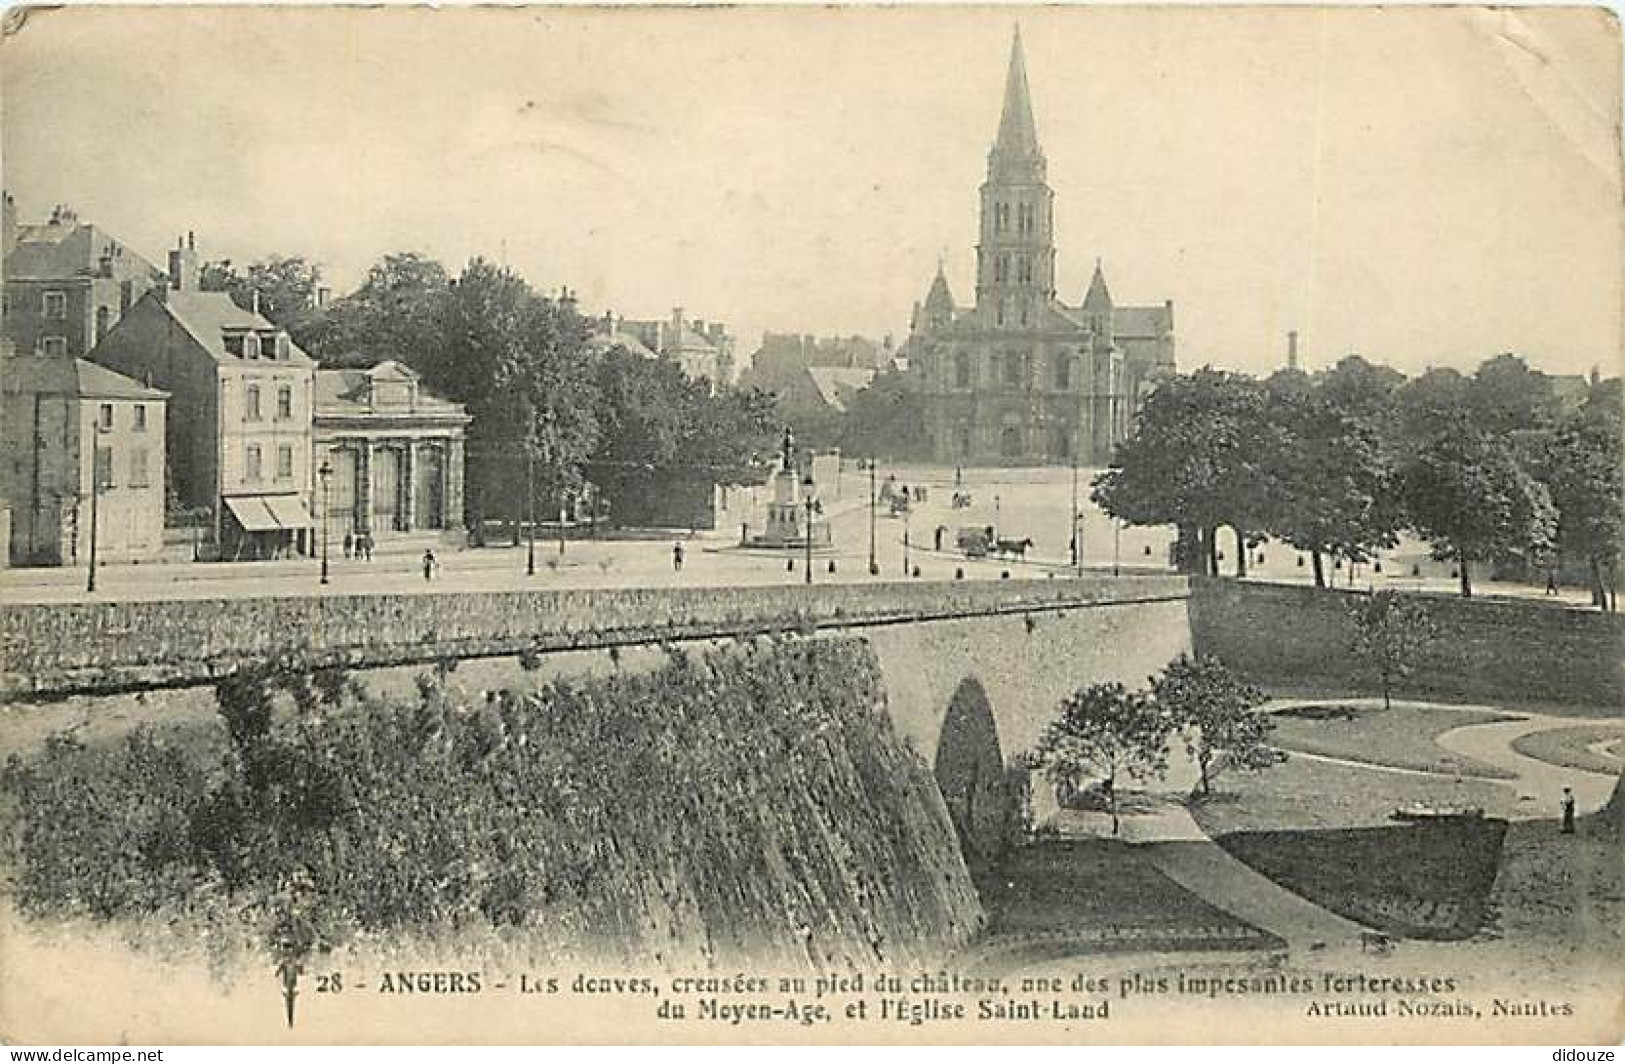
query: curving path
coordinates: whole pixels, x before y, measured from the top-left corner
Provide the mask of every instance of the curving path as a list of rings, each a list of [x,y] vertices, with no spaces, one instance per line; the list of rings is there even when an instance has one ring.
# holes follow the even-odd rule
[[[1164,792],[1146,795],[1121,817],[1124,840],[1142,847],[1160,872],[1212,905],[1286,941],[1291,949],[1354,949],[1364,927],[1291,892],[1227,853],[1202,831],[1182,801],[1194,779],[1194,771],[1184,758],[1174,757]],[[1297,752],[1292,755],[1377,772],[1451,779],[1469,778],[1511,789],[1520,800],[1516,819],[1538,819],[1559,816],[1562,787],[1573,788],[1578,814],[1590,813],[1606,804],[1616,784],[1616,776],[1562,767],[1520,754],[1510,744],[1521,735],[1589,720],[1618,718],[1579,718],[1510,711],[1488,706],[1409,702],[1429,708],[1514,715],[1518,719],[1466,725],[1443,732],[1435,740],[1446,749],[1511,773],[1511,780],[1386,765],[1379,763]],[[1062,814],[1059,824],[1065,834],[1108,835],[1108,821],[1103,814]],[[1375,700],[1325,698],[1271,701],[1260,711],[1272,712],[1298,705],[1331,703],[1370,706]]]
[[[1513,773],[1516,778],[1509,781],[1495,781],[1516,789],[1520,805],[1514,819],[1543,819],[1561,815],[1561,790],[1570,786],[1575,797],[1577,814],[1584,815],[1602,808],[1611,797],[1617,781],[1617,776],[1557,765],[1519,753],[1512,746],[1513,741],[1526,734],[1576,724],[1576,719],[1530,714],[1519,720],[1463,726],[1440,734],[1435,741],[1450,751],[1477,759]]]

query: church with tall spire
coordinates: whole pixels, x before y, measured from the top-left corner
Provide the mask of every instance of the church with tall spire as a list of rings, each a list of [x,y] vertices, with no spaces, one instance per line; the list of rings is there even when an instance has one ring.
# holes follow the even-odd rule
[[[924,301],[915,304],[907,348],[910,385],[923,397],[934,460],[954,464],[1107,464],[1113,446],[1126,435],[1133,412],[1158,379],[1175,371],[1172,300],[1157,306],[1120,306],[1113,302],[1100,258],[1080,303],[1068,304],[1058,294],[1053,192],[1035,124],[1019,27],[1013,39],[999,124],[980,191],[980,221],[973,300],[967,307],[956,303],[941,262]]]

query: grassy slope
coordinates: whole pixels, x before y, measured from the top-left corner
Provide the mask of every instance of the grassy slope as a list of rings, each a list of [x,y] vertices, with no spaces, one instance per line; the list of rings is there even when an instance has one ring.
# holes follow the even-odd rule
[[[1282,749],[1438,773],[1504,779],[1512,775],[1492,765],[1447,750],[1436,742],[1438,736],[1457,727],[1509,720],[1514,718],[1488,711],[1439,709],[1400,704],[1388,709],[1360,706],[1303,707],[1271,714],[1274,725],[1271,742]]]
[[[1618,738],[1625,734],[1625,726],[1615,723],[1568,726],[1529,733],[1514,740],[1512,745],[1514,750],[1526,756],[1564,767],[1607,774],[1617,774],[1625,769],[1625,760],[1588,750],[1588,746],[1603,740]]]

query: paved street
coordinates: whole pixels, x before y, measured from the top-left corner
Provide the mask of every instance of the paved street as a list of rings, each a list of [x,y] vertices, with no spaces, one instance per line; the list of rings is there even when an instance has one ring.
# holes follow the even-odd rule
[[[740,549],[737,526],[720,531],[636,539],[570,541],[561,555],[555,540],[536,543],[537,575],[526,576],[526,546],[492,546],[476,549],[433,543],[441,567],[432,582],[422,580],[420,558],[428,540],[383,541],[372,563],[344,559],[336,544],[330,544],[330,584],[321,587],[317,560],[126,565],[99,568],[96,601],[116,601],[323,594],[440,593],[511,590],[528,587],[732,586],[803,582],[803,552]],[[950,579],[962,568],[966,579],[1042,579],[1069,571],[1068,526],[1073,474],[1067,468],[965,469],[957,479],[952,467],[883,466],[878,481],[926,488],[927,498],[907,519],[882,512],[875,520],[876,559],[884,581],[905,579],[903,535],[908,534],[908,566],[919,566],[922,579]],[[1080,470],[1077,478],[1083,567],[1091,571],[1165,571],[1173,529],[1121,527],[1087,500],[1095,470]],[[835,547],[814,553],[814,581],[866,582],[869,548],[868,477],[849,464],[837,482],[823,487]],[[1428,560],[1426,546],[1411,539],[1385,557],[1384,572],[1327,568],[1337,587],[1382,586],[1453,594],[1456,585],[1447,564]],[[86,602],[84,566],[0,571],[0,594],[9,602]],[[1025,562],[965,559],[954,547],[957,530],[992,525],[1002,537],[1034,541]],[[1310,583],[1309,562],[1288,546],[1272,543],[1256,549],[1250,575],[1273,582]],[[1545,598],[1541,588],[1480,581],[1477,594]],[[1585,607],[1589,598],[1583,589],[1565,589],[1560,602]],[[685,545],[683,572],[672,570],[672,544],[679,538]],[[955,492],[970,495],[969,507],[952,507]],[[1232,542],[1220,567],[1233,572]],[[934,550],[937,528],[943,528],[942,551]]]

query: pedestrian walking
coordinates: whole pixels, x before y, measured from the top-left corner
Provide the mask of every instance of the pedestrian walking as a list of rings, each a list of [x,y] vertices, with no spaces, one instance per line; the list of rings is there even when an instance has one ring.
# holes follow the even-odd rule
[[[343,556],[347,559],[351,559],[354,545],[354,538],[351,532],[346,532],[343,537],[342,544]]]
[[[1555,596],[1559,594],[1555,579],[1555,572],[1549,569],[1547,573],[1547,578],[1545,592],[1546,595]]]
[[[360,537],[360,543],[365,561],[370,562],[373,560],[374,539],[370,531],[363,531]]]
[[[946,526],[940,524],[935,528],[933,539],[935,551],[941,552],[943,548],[943,542],[946,530]]]
[[[422,565],[423,577],[425,581],[429,581],[433,578],[435,571],[438,567],[438,562],[432,550],[433,549],[426,549],[422,559]]]
[[[1571,788],[1564,786],[1561,801],[1561,834],[1575,834],[1575,800]]]
[[[673,543],[672,554],[672,563],[674,572],[680,573],[683,569],[684,557],[684,549],[682,543],[679,541]]]

